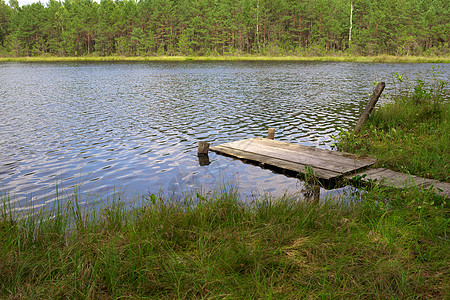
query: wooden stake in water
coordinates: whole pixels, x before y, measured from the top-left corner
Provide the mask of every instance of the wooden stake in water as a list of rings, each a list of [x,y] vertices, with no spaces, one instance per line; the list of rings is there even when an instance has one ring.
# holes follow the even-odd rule
[[[368,104],[367,104],[365,109],[361,115],[359,120],[355,128],[354,132],[355,134],[359,133],[359,132],[364,124],[367,120],[374,107],[378,100],[385,87],[385,83],[383,82],[379,82],[381,83],[378,83],[373,92],[372,96],[371,96]]]
[[[210,144],[208,142],[200,141],[198,143],[198,154],[199,156],[204,155],[208,155],[209,148]]]
[[[207,154],[200,154],[198,155],[199,165],[202,166],[206,166],[210,164],[209,155]]]
[[[268,131],[268,137],[266,138],[271,139],[272,139],[273,141],[275,133],[275,128],[269,128]]]

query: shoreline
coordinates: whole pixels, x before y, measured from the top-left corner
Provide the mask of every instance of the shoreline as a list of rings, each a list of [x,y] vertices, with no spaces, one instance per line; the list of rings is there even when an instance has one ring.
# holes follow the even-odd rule
[[[393,56],[389,55],[371,56],[259,56],[254,56],[144,56],[133,57],[119,56],[106,56],[102,57],[96,56],[66,57],[57,57],[53,56],[39,57],[0,57],[0,62],[130,62],[177,61],[265,61],[279,61],[320,62],[347,62],[388,63],[450,63],[450,56],[442,57],[406,56]]]
[[[446,299],[450,293],[449,199],[434,194],[433,190],[416,187],[397,189],[370,184],[362,184],[361,177],[354,176],[355,188],[334,197],[302,199],[296,196],[272,197],[268,194],[245,202],[231,182],[208,192],[197,191],[177,203],[163,195],[147,194],[136,197],[136,205],[121,198],[121,192],[105,198],[97,197],[102,207],[85,205],[86,200],[80,188],[53,203],[48,211],[39,206],[17,217],[8,205],[9,195],[0,196],[0,295],[4,298],[20,297],[25,298],[165,298],[234,298],[238,299],[269,298],[395,298],[408,299],[421,298]],[[340,146],[347,146],[361,154],[374,149],[414,175],[417,161],[426,162],[422,170],[435,178],[446,174],[447,156],[439,151],[448,149],[448,105],[444,80],[438,86],[419,82],[406,98],[399,92],[395,102],[387,108],[376,110],[357,137],[350,131],[342,132]],[[436,165],[426,164],[440,158]],[[401,151],[388,153],[393,148]]]
[[[445,281],[448,276],[448,251],[446,202],[427,190],[411,189],[403,191],[380,188],[370,189],[366,192],[354,192],[363,199],[348,206],[341,201],[298,201],[294,198],[259,198],[248,206],[241,204],[237,191],[231,188],[225,188],[208,195],[197,194],[176,205],[170,204],[167,199],[153,194],[143,199],[142,205],[134,208],[128,207],[117,198],[112,200],[106,208],[96,211],[85,210],[80,204],[82,200],[75,194],[68,203],[54,206],[51,212],[38,211],[27,218],[17,219],[0,208],[0,295],[7,298],[16,296],[46,298],[50,295],[55,298],[116,298],[123,295],[132,298],[209,298],[227,295],[233,298],[308,298],[320,296],[336,298],[385,298],[393,296],[397,298],[445,298],[450,290]]]

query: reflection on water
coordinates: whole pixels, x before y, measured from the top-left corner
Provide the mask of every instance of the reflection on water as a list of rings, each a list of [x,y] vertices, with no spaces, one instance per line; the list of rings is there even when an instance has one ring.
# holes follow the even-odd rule
[[[226,157],[210,153],[209,163],[199,162],[196,152],[197,141],[204,140],[214,145],[239,139],[265,135],[269,127],[276,127],[276,139],[325,148],[331,148],[332,135],[353,127],[373,88],[372,81],[387,81],[386,95],[389,91],[392,74],[396,72],[411,75],[431,69],[432,64],[383,64],[304,62],[166,62],[126,63],[0,63],[0,133],[0,190],[22,206],[32,198],[38,204],[54,201],[55,187],[70,189],[79,185],[85,194],[105,196],[113,190],[122,190],[130,200],[137,195],[162,192],[166,194],[178,196],[189,190],[201,187],[214,188],[221,182],[236,181],[241,192],[248,197],[255,193],[297,192],[304,186],[301,181]],[[449,66],[441,65],[441,76],[448,78]]]

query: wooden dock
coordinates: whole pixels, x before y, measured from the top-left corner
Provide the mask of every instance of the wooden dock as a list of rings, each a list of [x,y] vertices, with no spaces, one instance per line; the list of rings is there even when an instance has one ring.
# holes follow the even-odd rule
[[[212,151],[245,160],[298,173],[304,174],[308,172],[309,166],[314,172],[316,177],[326,183],[334,182],[339,178],[346,180],[352,180],[356,175],[364,183],[373,183],[396,188],[410,188],[414,186],[425,189],[432,187],[433,191],[438,194],[446,197],[450,197],[450,183],[440,182],[436,180],[428,179],[401,173],[382,168],[376,168],[368,169],[376,162],[376,158],[359,158],[353,154],[327,150],[263,138],[258,137],[221,144],[210,148]]]
[[[376,158],[358,158],[356,155],[294,144],[274,140],[275,128],[268,128],[268,138],[254,138],[231,142],[212,147],[212,151],[242,159],[298,173],[307,174],[310,167],[314,172],[316,178],[327,183],[334,182],[339,178],[351,180],[356,176],[363,182],[370,182],[396,188],[410,188],[414,186],[425,189],[430,188],[435,192],[446,197],[450,197],[450,183],[441,182],[401,173],[386,169],[367,169],[376,162]],[[385,82],[379,82],[375,88],[369,102],[359,120],[354,132],[359,131],[367,120],[385,86]],[[198,157],[207,156],[210,143],[199,142]]]
[[[350,174],[373,165],[377,161],[373,158],[368,158],[362,159],[352,154],[345,153],[327,150],[295,144],[263,138],[254,138],[231,142],[215,146],[210,148],[212,151],[247,160],[303,174],[307,172],[308,167],[312,168],[318,178],[328,181]]]

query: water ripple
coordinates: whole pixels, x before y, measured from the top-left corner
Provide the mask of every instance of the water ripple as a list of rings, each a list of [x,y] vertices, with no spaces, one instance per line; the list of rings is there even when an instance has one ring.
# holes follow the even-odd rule
[[[59,193],[69,193],[78,188],[93,201],[99,197],[121,190],[131,198],[139,194],[164,192],[179,197],[187,191],[201,187],[214,188],[223,182],[236,181],[242,192],[249,197],[256,192],[274,192],[297,191],[304,186],[300,181],[230,158],[210,153],[210,165],[200,167],[196,152],[197,140],[205,140],[215,144],[246,138],[265,135],[268,127],[276,127],[276,139],[326,148],[331,148],[332,136],[353,126],[366,103],[374,80],[389,82],[393,72],[413,74],[433,65],[288,62],[153,62],[145,63],[0,63],[0,192],[9,194],[20,207],[28,207],[31,198],[36,205],[51,204]],[[444,78],[449,78],[450,66],[441,65]]]

